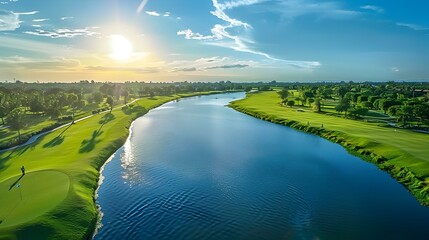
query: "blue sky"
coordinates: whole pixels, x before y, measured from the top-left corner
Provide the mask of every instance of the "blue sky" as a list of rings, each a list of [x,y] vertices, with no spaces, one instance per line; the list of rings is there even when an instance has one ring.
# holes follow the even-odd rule
[[[78,81],[82,79],[93,79],[97,81],[209,81],[221,80],[242,81],[374,81],[412,81],[429,80],[429,17],[427,13],[429,2],[418,0],[366,0],[322,0],[229,0],[73,0],[40,1],[20,0],[0,0],[0,81],[19,79],[25,81]]]

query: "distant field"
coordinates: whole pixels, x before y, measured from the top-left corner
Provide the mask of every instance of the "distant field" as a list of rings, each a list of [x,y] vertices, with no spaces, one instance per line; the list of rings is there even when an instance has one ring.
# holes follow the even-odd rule
[[[281,100],[275,91],[269,92],[261,92],[252,94],[248,94],[248,97],[242,100],[235,101],[232,105],[245,109],[249,111],[259,113],[271,118],[293,120],[305,125],[308,123],[312,126],[321,128],[322,124],[324,129],[335,131],[349,141],[356,145],[389,159],[388,162],[400,167],[405,167],[414,173],[423,178],[428,182],[429,178],[429,135],[406,130],[387,127],[383,124],[371,123],[362,121],[358,121],[324,114],[315,113],[304,107],[304,113],[296,110],[302,106],[291,108],[285,107],[280,104]],[[372,117],[384,117],[380,112],[371,112]],[[327,104],[327,108],[332,108],[332,104]]]

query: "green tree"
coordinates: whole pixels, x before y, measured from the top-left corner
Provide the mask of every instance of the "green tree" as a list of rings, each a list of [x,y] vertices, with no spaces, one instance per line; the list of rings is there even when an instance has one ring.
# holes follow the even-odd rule
[[[372,108],[372,104],[368,101],[362,101],[361,103],[360,101],[360,106],[364,107],[365,108],[369,108],[367,109]]]
[[[289,95],[289,91],[287,89],[283,89],[279,92],[277,93],[279,94],[281,98],[283,103],[286,102]]]
[[[399,116],[399,120],[406,126],[412,117],[413,113],[413,109],[412,107],[407,105],[404,105],[400,107]]]
[[[335,108],[336,111],[339,112],[345,112],[345,116],[347,116],[347,113],[350,108],[351,108],[350,101],[350,100],[346,98],[342,98],[339,103]]]
[[[124,89],[122,92],[122,96],[124,97],[124,104],[127,104],[129,95],[129,92],[128,91]]]
[[[352,108],[349,110],[349,114],[355,117],[365,115],[368,113],[368,109],[366,108],[365,108],[358,106],[359,107]]]
[[[72,109],[72,123],[74,123],[75,119],[75,110],[77,105],[78,97],[76,94],[73,93],[68,95],[68,99]]]
[[[287,101],[286,105],[290,107],[293,107],[295,105],[295,101],[291,100]]]
[[[0,118],[2,119],[2,123],[3,125],[5,124],[4,117],[6,117],[8,113],[6,106],[0,105]]]
[[[315,99],[313,98],[307,98],[307,102],[308,106],[310,106],[311,108],[311,106],[315,101]]]
[[[245,92],[250,92],[252,89],[252,87],[250,86],[248,86],[245,88]]]
[[[42,112],[44,111],[44,107],[42,99],[38,96],[33,96],[28,103],[29,103],[29,107],[31,112]]]
[[[429,119],[429,105],[423,104],[419,104],[414,107],[414,113],[417,118],[419,118],[421,123],[422,123],[424,119]]]
[[[393,99],[381,99],[378,104],[378,107],[379,109],[384,111],[385,114],[389,108],[390,107],[396,105],[401,105],[401,102],[398,101]]]
[[[315,112],[321,112],[321,108],[322,102],[321,104],[321,99],[317,98],[314,100],[314,104],[313,109]]]
[[[46,114],[52,119],[58,119],[58,118],[61,114],[60,110],[57,108],[54,107],[50,108],[46,110]]]
[[[94,102],[98,104],[102,102],[103,100],[103,96],[100,92],[96,91],[98,92],[94,92],[92,95]]]
[[[25,126],[24,117],[25,113],[20,108],[16,108],[12,110],[6,118],[6,122],[9,126],[10,129],[18,132],[18,134],[19,142],[21,142],[21,135],[20,130]]]
[[[396,105],[394,106],[392,106],[388,108],[387,113],[388,115],[393,116],[397,116],[400,111],[400,106]]]
[[[336,93],[339,98],[342,99],[344,96],[349,90],[345,87],[341,86],[342,87],[337,88]]]
[[[304,105],[303,100],[301,97],[296,97],[295,100],[299,102],[301,105],[302,107]]]
[[[314,97],[314,96],[313,92],[306,90],[308,91],[301,92],[302,104],[303,106],[307,101],[307,99]]]
[[[112,112],[114,101],[112,97],[110,95],[108,98],[107,96],[106,102],[110,107],[110,112]]]
[[[102,93],[106,95],[113,96],[114,90],[114,86],[112,86],[108,84],[103,84],[99,89],[101,93]]]

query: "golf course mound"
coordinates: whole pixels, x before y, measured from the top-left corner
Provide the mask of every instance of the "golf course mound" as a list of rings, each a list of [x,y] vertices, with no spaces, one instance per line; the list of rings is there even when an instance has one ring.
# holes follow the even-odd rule
[[[69,190],[70,182],[69,176],[59,171],[47,170],[45,171],[28,172],[24,176],[20,175],[15,176],[1,182],[0,183],[0,229],[27,222],[51,210],[65,199]]]

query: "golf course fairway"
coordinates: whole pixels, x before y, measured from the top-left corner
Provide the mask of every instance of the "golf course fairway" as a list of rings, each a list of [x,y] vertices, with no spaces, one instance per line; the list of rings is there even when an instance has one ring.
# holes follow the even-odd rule
[[[65,199],[69,190],[70,182],[69,177],[64,173],[57,171],[37,171],[35,172],[30,172],[23,176],[22,175],[13,177],[0,183],[0,206],[0,214],[1,227],[7,227],[12,226],[29,221],[51,210]]]
[[[261,119],[275,123],[292,127],[300,130],[318,135],[340,144],[353,154],[357,155],[365,160],[376,164],[379,168],[388,172],[396,179],[400,182],[424,205],[429,205],[429,144],[429,134],[414,132],[409,130],[390,127],[386,124],[372,123],[312,112],[311,110],[298,110],[298,107],[293,108],[282,106],[279,94],[275,91],[266,91],[262,92],[248,93],[246,98],[232,102],[229,106],[236,110]]]
[[[126,140],[131,122],[151,109],[169,101],[183,97],[212,93],[199,93],[167,96],[141,99],[126,107],[114,109],[111,113],[102,113],[45,135],[32,144],[0,153],[0,239],[87,239],[91,238],[97,222],[98,213],[95,203],[95,191],[98,185],[99,171],[105,162]],[[21,179],[21,166],[25,166],[26,173]]]

